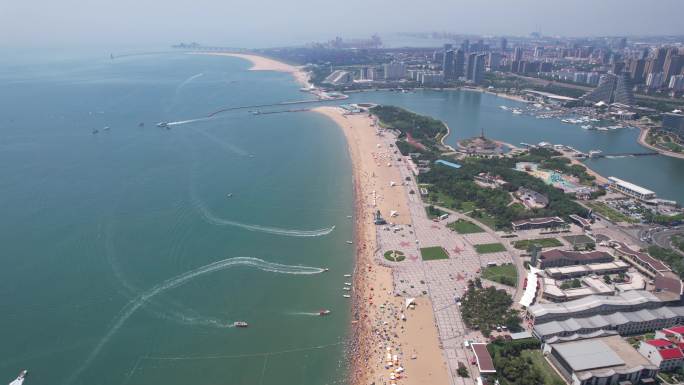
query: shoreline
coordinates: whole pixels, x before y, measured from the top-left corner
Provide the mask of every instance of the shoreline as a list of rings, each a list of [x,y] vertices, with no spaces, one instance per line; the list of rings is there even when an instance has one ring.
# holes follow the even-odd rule
[[[391,181],[401,181],[400,171],[395,167],[386,167],[384,161],[391,151],[387,144],[392,137],[379,137],[372,119],[366,114],[346,115],[339,107],[323,106],[311,110],[327,117],[343,132],[352,164],[355,208],[355,233],[356,253],[353,279],[352,312],[348,358],[350,362],[350,385],[380,384],[386,381],[389,370],[385,366],[385,346],[392,347],[393,353],[401,355],[401,365],[407,370],[401,381],[403,385],[419,385],[427,383],[449,383],[449,375],[440,341],[433,309],[429,298],[421,297],[416,299],[419,309],[410,311],[406,321],[401,321],[387,314],[388,309],[403,309],[405,297],[395,295],[394,274],[393,269],[380,263],[378,255],[380,248],[376,226],[372,223],[376,209],[386,218],[390,218],[391,211],[396,210],[401,214],[391,220],[398,224],[409,225],[413,222],[408,206],[408,193],[405,188],[391,187]],[[385,339],[381,335],[394,335],[393,339]],[[393,135],[387,132],[383,135]]]
[[[300,84],[304,88],[310,88],[311,84],[309,81],[309,74],[300,67],[295,66],[273,59],[263,56],[254,54],[222,52],[194,52],[188,54],[215,56],[226,56],[238,58],[249,61],[252,64],[248,71],[270,71],[288,73],[292,75],[296,82]]]
[[[680,153],[677,153],[659,148],[650,144],[646,142],[646,139],[651,129],[652,128],[638,127],[640,129],[640,133],[637,140],[638,144],[644,147],[657,152],[661,155],[667,156],[673,158],[684,159],[684,154]]]

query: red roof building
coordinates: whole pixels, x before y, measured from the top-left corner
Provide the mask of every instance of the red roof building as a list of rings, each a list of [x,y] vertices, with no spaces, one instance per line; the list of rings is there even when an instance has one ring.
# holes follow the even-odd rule
[[[684,363],[684,353],[679,344],[667,339],[658,338],[656,339],[642,341],[639,346],[638,351],[652,363],[664,371],[672,371],[681,367]]]

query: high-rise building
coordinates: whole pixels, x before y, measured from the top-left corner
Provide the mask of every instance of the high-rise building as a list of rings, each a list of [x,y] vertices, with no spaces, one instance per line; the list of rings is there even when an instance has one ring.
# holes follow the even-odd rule
[[[629,105],[635,105],[632,89],[632,86],[627,74],[616,75],[608,73],[608,74],[601,75],[598,86],[593,90],[583,96],[583,99],[594,102],[615,103],[619,103]]]
[[[489,58],[488,62],[490,70],[491,71],[496,71],[500,69],[501,55],[497,52],[490,52],[489,54]]]
[[[536,46],[534,52],[534,56],[535,58],[539,58],[543,57],[544,53],[544,47],[540,46]]]
[[[622,73],[625,67],[625,63],[621,61],[617,61],[613,63],[611,70],[614,74],[618,74]]]
[[[514,50],[513,61],[521,61],[523,57],[523,51],[522,47],[516,47]]]
[[[470,50],[470,43],[468,39],[466,39],[462,42],[461,47],[461,49],[466,53],[468,53]]]
[[[664,64],[670,49],[666,47],[661,47],[656,50],[653,58],[648,62],[647,67],[647,73],[650,74],[654,73],[663,72]]]
[[[600,74],[596,72],[591,72],[587,74],[586,84],[593,85],[595,86],[599,84],[600,76]]]
[[[455,74],[454,59],[455,54],[453,50],[449,49],[449,50],[445,51],[443,59],[442,67],[445,80],[451,80],[455,78]]]
[[[500,41],[500,47],[503,52],[505,52],[506,51],[508,42],[506,38],[504,37],[502,37]]]
[[[486,58],[487,54],[478,54],[475,58],[473,69],[472,79],[473,83],[477,84],[481,84],[484,79],[485,65]]]
[[[664,76],[663,72],[656,72],[654,73],[649,73],[646,79],[646,84],[649,88],[653,89],[657,89],[661,88],[664,82]]]
[[[478,55],[476,53],[472,53],[468,55],[465,68],[465,74],[466,80],[473,80],[472,76],[475,63],[475,59]]]
[[[628,75],[626,73],[618,74],[616,88],[613,95],[613,102],[627,105],[631,106],[636,105],[633,93],[633,86],[630,80]]]
[[[684,56],[678,55],[676,48],[674,52],[670,51],[665,61],[663,72],[664,72],[664,81],[668,82],[671,77],[680,73],[684,64]]]
[[[459,49],[455,52],[454,59],[454,78],[456,79],[460,78],[464,76],[465,66],[465,55],[463,50]]]
[[[587,83],[587,73],[583,72],[576,72],[573,77],[573,81],[576,83]]]
[[[627,40],[624,36],[623,38],[620,38],[617,44],[617,48],[621,50],[623,50],[626,48],[627,44]]]
[[[684,91],[684,75],[675,75],[671,77],[669,82],[668,87],[669,88],[675,91]]]
[[[383,65],[384,73],[384,80],[396,80],[400,79],[404,77],[406,73],[406,65],[402,62],[390,62],[392,63],[387,63]]]
[[[631,80],[636,84],[641,84],[644,80],[644,73],[646,60],[642,59],[631,60],[629,69]]]

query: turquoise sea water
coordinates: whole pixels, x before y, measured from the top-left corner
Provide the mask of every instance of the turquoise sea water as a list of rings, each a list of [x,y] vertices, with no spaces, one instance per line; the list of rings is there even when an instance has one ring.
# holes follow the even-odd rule
[[[521,142],[537,144],[542,141],[572,146],[583,151],[597,149],[607,153],[629,153],[650,151],[637,144],[637,138],[639,133],[638,129],[624,129],[609,131],[590,131],[582,129],[579,125],[564,124],[557,119],[540,119],[525,115],[514,115],[509,111],[503,110],[498,106],[521,107],[522,103],[488,94],[470,91],[447,91],[419,90],[411,93],[387,92],[369,92],[352,94],[348,102],[358,102],[367,101],[384,104],[396,105],[443,120],[450,126],[451,133],[445,142],[453,146],[461,139],[478,135],[484,128],[486,136],[517,145]],[[603,175],[620,177],[653,190],[662,198],[676,200],[684,204],[684,160],[661,156],[638,157],[588,160],[587,165]]]
[[[305,98],[288,74],[246,71],[250,64],[239,59],[176,54],[128,57],[114,60],[92,55],[3,62],[0,71],[0,240],[0,381],[10,382],[22,368],[30,369],[28,384],[344,384],[343,343],[348,330],[348,304],[342,296],[343,276],[353,268],[353,249],[344,241],[352,238],[352,193],[351,170],[343,135],[327,118],[311,113],[254,116],[245,110],[223,114],[213,119],[173,125],[169,131],[155,126],[158,121],[180,122],[200,118],[222,106],[269,103]],[[226,327],[239,319],[249,322],[247,330]],[[312,316],[322,307],[334,311],[329,317]],[[331,271],[319,274],[321,266]]]

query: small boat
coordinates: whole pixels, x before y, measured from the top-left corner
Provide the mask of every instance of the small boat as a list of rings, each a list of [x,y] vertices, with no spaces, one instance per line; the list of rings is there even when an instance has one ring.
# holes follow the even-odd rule
[[[346,216],[347,218],[351,219],[352,217],[353,216],[350,215]]]
[[[328,272],[329,270],[329,268],[323,268],[323,272]]]
[[[105,131],[111,130],[110,129],[110,127],[108,126],[106,126],[102,129]]]
[[[144,127],[145,123],[144,125],[144,122],[140,122],[138,125],[138,127]]]
[[[227,196],[229,198],[231,198],[233,195],[233,193],[228,193]]]
[[[351,289],[350,287],[343,287],[343,290],[348,291],[352,290]]]
[[[22,370],[19,374],[19,375],[15,380],[8,384],[11,385],[22,385],[28,372],[27,370]]]
[[[331,312],[332,311],[325,309],[321,309],[323,310],[320,310],[318,314],[320,315],[318,316],[326,316],[330,314]]]
[[[346,298],[351,298],[351,296],[347,294],[344,294],[343,297]]]
[[[347,244],[353,244],[353,242],[351,241],[346,241]]]
[[[168,127],[169,123],[164,121],[157,123],[157,127]]]
[[[350,277],[353,275],[349,274],[344,274],[344,277]]]
[[[246,328],[248,327],[248,323],[243,321],[235,321],[233,324],[234,327],[241,328]]]
[[[352,283],[348,282],[344,282],[344,285],[348,286],[352,286]]]

